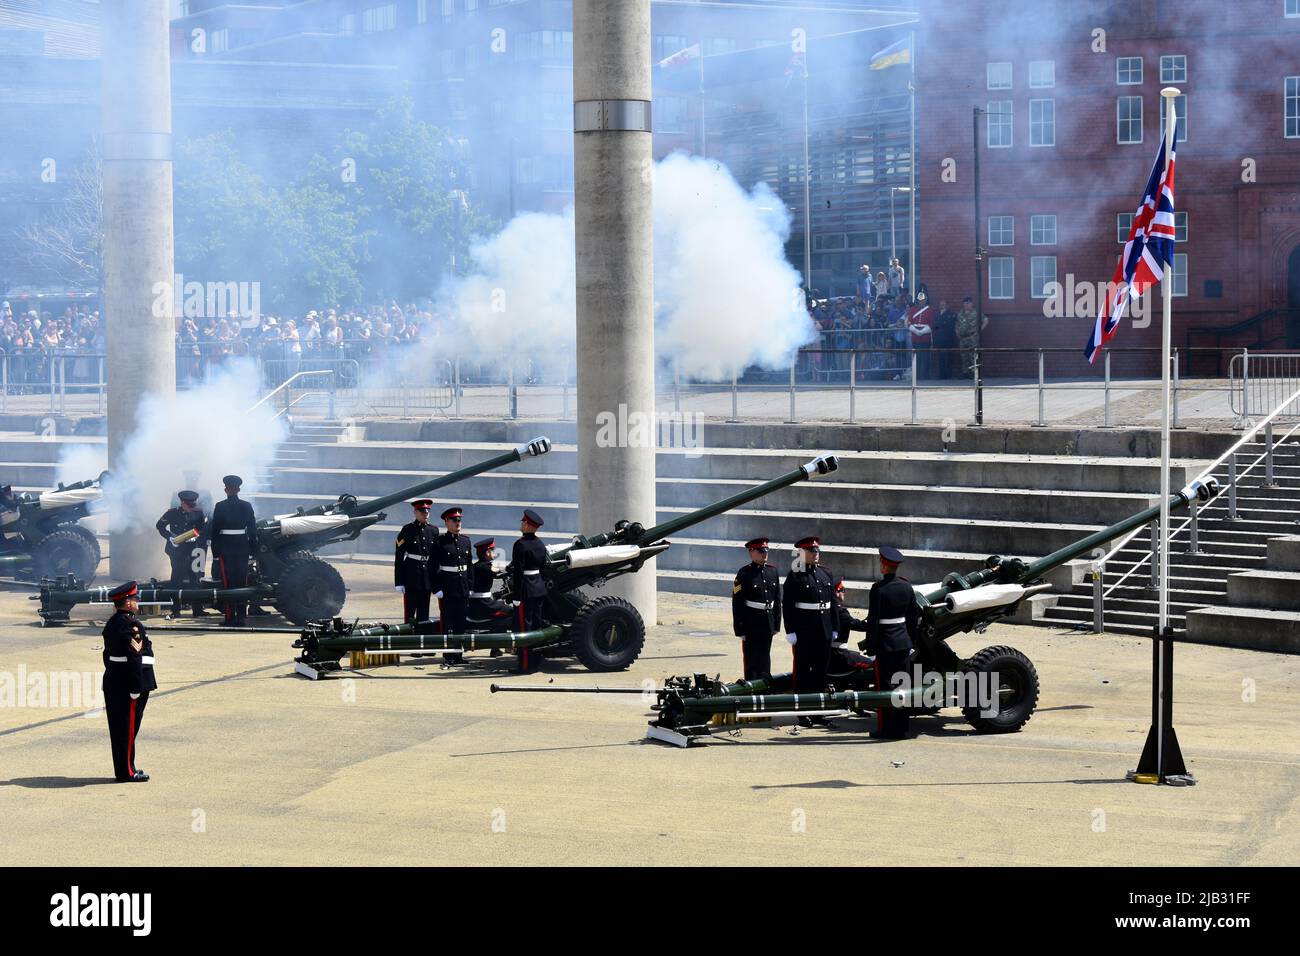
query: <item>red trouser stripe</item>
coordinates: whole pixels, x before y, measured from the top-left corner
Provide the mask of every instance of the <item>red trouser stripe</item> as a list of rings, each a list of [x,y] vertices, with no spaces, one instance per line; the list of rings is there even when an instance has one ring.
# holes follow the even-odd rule
[[[228,578],[223,557],[218,559],[221,571],[222,584],[223,588],[228,587]],[[227,622],[233,620],[233,602],[229,600],[225,600],[225,618]]]
[[[134,775],[136,771],[134,767],[134,743],[136,720],[136,714],[138,699],[130,699],[128,731],[128,742],[127,761],[129,774]]]
[[[880,665],[877,659],[874,663],[874,670],[875,688],[877,692],[883,690],[881,679]],[[876,709],[875,714],[877,725],[877,732],[883,732],[883,711],[880,709]]]

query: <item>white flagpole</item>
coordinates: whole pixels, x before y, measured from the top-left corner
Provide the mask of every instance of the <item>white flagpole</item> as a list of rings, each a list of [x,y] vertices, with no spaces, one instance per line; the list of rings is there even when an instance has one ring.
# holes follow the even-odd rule
[[[1163,674],[1164,640],[1168,623],[1170,525],[1170,442],[1171,408],[1170,393],[1173,260],[1172,253],[1161,282],[1163,302],[1161,359],[1162,375],[1162,424],[1161,443],[1159,585],[1157,642],[1162,666],[1157,670],[1158,696],[1163,714],[1164,699],[1169,690],[1164,684]],[[1172,157],[1176,119],[1175,98],[1181,93],[1177,88],[1167,87],[1160,90],[1165,102],[1164,160],[1163,181],[1167,176]],[[1157,719],[1157,771],[1163,776],[1164,766],[1164,748],[1163,719]],[[1158,193],[1155,202],[1158,210],[1161,197]]]

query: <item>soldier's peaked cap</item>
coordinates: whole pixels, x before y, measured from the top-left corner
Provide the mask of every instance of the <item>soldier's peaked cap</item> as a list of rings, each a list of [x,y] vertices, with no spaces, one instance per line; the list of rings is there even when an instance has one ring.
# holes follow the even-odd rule
[[[183,490],[178,493],[178,500],[192,503],[197,501],[199,496],[197,492],[190,490]]]
[[[242,478],[237,475],[229,475],[222,477],[223,485],[228,486],[232,486],[238,488],[242,486]]]
[[[755,549],[768,546],[770,540],[766,537],[757,537],[746,542],[745,547],[748,549]]]
[[[495,538],[488,538],[475,543],[474,547],[477,552],[482,553],[487,551],[495,546]]]
[[[904,560],[904,555],[896,548],[889,546],[880,547],[879,553],[882,560],[892,564],[901,564]]]
[[[795,547],[801,549],[812,547],[819,547],[821,542],[819,537],[814,535],[806,537],[797,541]]]
[[[544,522],[541,516],[535,511],[531,509],[525,509],[523,515],[523,519],[537,527],[542,527]]]
[[[432,499],[418,499],[412,502],[412,507],[416,509],[425,510],[430,510],[432,505]]]
[[[109,599],[116,603],[123,601],[138,594],[138,583],[135,581],[129,581],[111,590],[108,595]]]
[[[449,518],[459,518],[463,515],[462,507],[454,506],[448,508],[441,513],[440,517],[445,520]]]

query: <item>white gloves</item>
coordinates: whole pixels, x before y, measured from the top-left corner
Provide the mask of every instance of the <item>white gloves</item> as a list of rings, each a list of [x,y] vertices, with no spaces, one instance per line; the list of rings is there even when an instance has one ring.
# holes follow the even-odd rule
[[[400,594],[404,594],[405,590],[404,586],[400,585],[395,585],[395,591]]]
[[[786,639],[791,646],[794,646],[797,642],[797,634],[793,632],[788,632],[786,635]]]
[[[439,600],[443,598],[443,593],[440,589],[440,591],[435,592],[434,597]]]
[[[129,697],[133,700],[139,699],[141,695],[140,693],[131,693]]]

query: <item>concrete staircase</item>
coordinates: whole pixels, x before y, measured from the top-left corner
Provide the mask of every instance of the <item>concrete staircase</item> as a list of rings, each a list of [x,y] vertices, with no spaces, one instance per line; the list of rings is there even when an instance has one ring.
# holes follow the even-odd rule
[[[876,574],[877,548],[887,543],[909,552],[908,577],[917,582],[939,581],[948,571],[977,569],[990,553],[1036,557],[1067,545],[1146,506],[1160,479],[1149,432],[1083,432],[1065,429],[962,429],[955,437],[933,427],[704,425],[702,448],[663,448],[657,453],[658,520],[665,520],[797,467],[815,450],[839,453],[842,468],[828,479],[800,483],[687,530],[657,562],[659,586],[665,590],[728,596],[734,570],[746,561],[741,542],[762,533],[778,544],[778,565],[787,567],[789,542],[811,532],[823,536],[824,562],[845,579],[849,603],[861,606]],[[363,441],[339,441],[335,425],[325,425],[318,442],[304,429],[294,450],[308,458],[276,465],[271,493],[260,496],[259,514],[330,501],[346,491],[363,499],[396,491],[428,476],[456,469],[542,433],[556,442],[553,452],[444,490],[435,499],[435,513],[450,503],[466,508],[466,534],[513,541],[521,509],[534,506],[547,518],[542,538],[561,543],[576,533],[604,530],[580,527],[575,503],[577,462],[572,423],[410,422],[379,420],[361,423]],[[398,527],[408,518],[403,509],[394,509],[385,520],[345,548],[356,560],[386,562]],[[1182,435],[1175,450],[1190,459],[1176,462],[1173,480],[1180,484],[1231,442],[1231,435]],[[1050,579],[1066,593],[1083,576],[1084,562],[1058,570]]]
[[[1270,570],[1270,550],[1280,538],[1300,532],[1300,444],[1291,442],[1275,447],[1274,486],[1267,485],[1263,463],[1238,481],[1238,519],[1231,520],[1226,492],[1198,514],[1197,552],[1190,553],[1190,528],[1176,532],[1170,553],[1171,598],[1169,623],[1178,631],[1190,631],[1188,639],[1211,637],[1208,630],[1246,619],[1233,608],[1251,607],[1281,610],[1300,601],[1300,578],[1288,578],[1287,557],[1276,557]],[[1149,529],[1140,533],[1108,565],[1104,574],[1106,631],[1150,635],[1157,622],[1157,594],[1151,575],[1151,539]],[[1093,586],[1090,580],[1078,583],[1043,613],[1043,622],[1090,627],[1093,619]],[[1241,470],[1265,451],[1262,441],[1244,446],[1239,457]],[[1229,469],[1223,465],[1215,474],[1226,489]],[[1175,530],[1186,521],[1186,514],[1173,518]],[[1286,635],[1277,632],[1267,640],[1286,642]],[[1264,621],[1264,631],[1279,631],[1278,627]],[[1294,590],[1296,596],[1288,598],[1287,590]],[[1278,555],[1290,555],[1284,548]]]

